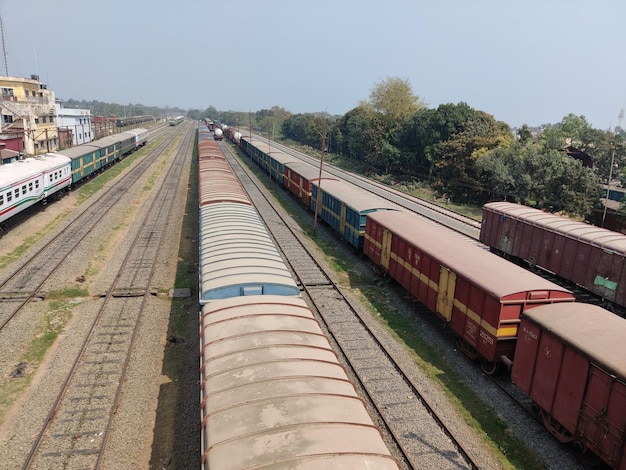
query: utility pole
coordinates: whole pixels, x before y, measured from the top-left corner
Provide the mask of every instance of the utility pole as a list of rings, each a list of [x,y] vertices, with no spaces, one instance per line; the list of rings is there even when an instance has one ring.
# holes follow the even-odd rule
[[[615,144],[614,140],[611,144],[612,150],[610,167],[609,174],[609,178],[607,184],[606,199],[605,197],[603,213],[601,224],[601,227],[604,227],[605,217],[606,219],[607,207],[610,193],[610,189],[612,178],[615,156]],[[624,110],[622,109],[619,114],[617,123],[613,130],[613,136],[615,136],[617,132],[617,128],[621,126],[622,121],[624,113]]]
[[[314,216],[313,231],[313,235],[315,235],[318,217],[319,207],[322,201],[321,186],[322,172],[323,168],[324,156],[325,152],[324,152],[326,140],[327,124],[325,120],[321,143],[322,150],[321,155],[319,170],[319,175],[317,185],[318,191],[317,189],[315,212]]]
[[[3,61],[5,76],[9,76],[8,69],[7,52],[6,50],[4,34],[4,31],[1,14],[0,16],[0,35],[2,43]]]

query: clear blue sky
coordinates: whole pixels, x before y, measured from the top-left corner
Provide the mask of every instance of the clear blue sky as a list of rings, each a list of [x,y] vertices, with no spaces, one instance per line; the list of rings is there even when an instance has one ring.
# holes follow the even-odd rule
[[[502,0],[386,0],[240,0],[235,2],[199,0],[0,0],[9,75],[27,77],[35,72],[61,98],[201,109],[213,106],[219,110],[252,111],[280,106],[294,113],[325,111],[342,115],[367,98],[374,84],[391,76],[409,80],[414,93],[432,108],[444,103],[465,103],[513,126],[557,123],[567,114],[583,115],[595,128],[606,129],[616,123],[620,110],[626,108],[626,0],[530,0],[517,2]],[[0,73],[5,73],[3,60]]]

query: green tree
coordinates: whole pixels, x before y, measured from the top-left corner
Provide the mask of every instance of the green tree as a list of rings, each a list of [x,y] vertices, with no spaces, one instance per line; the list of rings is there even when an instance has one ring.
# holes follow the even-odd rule
[[[546,209],[552,212],[563,212],[573,216],[588,216],[599,203],[600,188],[597,176],[591,169],[583,167],[581,162],[568,156],[562,151],[551,149],[532,143],[517,143],[507,147],[499,147],[483,155],[475,164],[482,185],[489,190],[492,199],[507,199],[541,209]]]
[[[376,83],[370,93],[369,104],[378,112],[389,116],[392,120],[400,122],[405,121],[413,115],[419,109],[424,106],[419,97],[413,94],[410,82],[396,77],[387,77],[389,78]]]

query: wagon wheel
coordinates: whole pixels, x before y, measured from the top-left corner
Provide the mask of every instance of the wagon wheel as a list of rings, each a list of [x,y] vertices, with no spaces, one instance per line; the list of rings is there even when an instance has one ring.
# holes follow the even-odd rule
[[[478,354],[474,347],[473,347],[463,339],[459,337],[457,337],[457,346],[466,356],[472,360],[475,360],[478,356]]]
[[[544,425],[549,432],[554,435],[557,440],[563,443],[568,443],[573,441],[574,437],[557,421],[552,418],[545,410],[541,409],[540,414]]]
[[[481,369],[482,369],[484,373],[490,376],[496,375],[500,368],[498,362],[493,362],[481,357],[480,362]]]
[[[535,271],[537,266],[536,264],[536,260],[533,258],[529,258],[527,261],[528,266],[531,270]]]

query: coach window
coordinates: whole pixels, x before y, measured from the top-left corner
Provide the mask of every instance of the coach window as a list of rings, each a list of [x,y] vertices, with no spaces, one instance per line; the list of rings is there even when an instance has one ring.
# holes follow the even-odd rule
[[[39,189],[39,180],[36,180],[35,183],[35,188],[38,189]]]
[[[29,184],[29,189],[28,187],[29,192],[32,192],[33,190],[33,184],[31,181]]]
[[[19,188],[18,188],[14,190],[14,195],[16,199],[19,198]]]
[[[11,202],[12,200],[12,192],[8,191],[6,195],[7,195],[7,202]]]
[[[27,186],[25,185],[23,185],[22,188],[22,195],[26,195],[27,190]]]
[[[0,194],[0,206],[4,205],[4,194]]]

